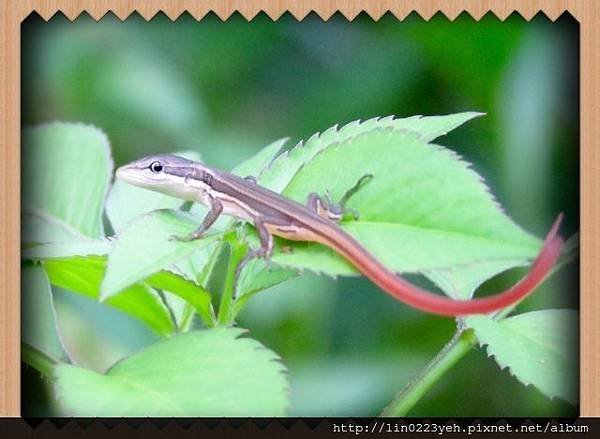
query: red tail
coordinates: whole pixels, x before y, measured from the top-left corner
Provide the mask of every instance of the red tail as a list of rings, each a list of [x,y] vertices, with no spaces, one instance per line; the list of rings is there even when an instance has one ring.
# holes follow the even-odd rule
[[[324,243],[332,247],[347,258],[357,269],[393,297],[414,307],[431,313],[448,316],[453,316],[488,313],[493,312],[520,301],[533,291],[538,284],[544,279],[560,255],[564,243],[558,232],[563,217],[561,213],[554,223],[544,242],[543,247],[533,264],[529,272],[522,280],[506,291],[487,297],[468,300],[456,300],[435,294],[422,289],[397,276],[386,268],[369,254],[361,245],[348,235],[342,232],[345,236],[341,239],[331,239]]]

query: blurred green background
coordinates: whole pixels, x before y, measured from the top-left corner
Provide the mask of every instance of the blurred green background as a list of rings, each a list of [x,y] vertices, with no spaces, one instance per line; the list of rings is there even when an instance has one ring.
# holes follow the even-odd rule
[[[543,237],[558,212],[565,212],[564,236],[570,236],[579,225],[579,39],[577,22],[567,14],[554,22],[539,14],[529,23],[516,14],[502,22],[490,14],[477,23],[465,13],[453,22],[438,14],[427,23],[414,13],[401,23],[388,14],[377,22],[363,14],[351,23],[338,14],[325,23],[313,13],[301,22],[286,14],[275,23],[262,13],[249,23],[236,14],[225,22],[210,14],[199,23],[186,14],[174,23],[161,14],[148,23],[134,15],[123,23],[109,14],[98,23],[84,15],[72,23],[59,14],[47,23],[34,14],[22,24],[22,124],[32,125],[55,120],[81,121],[101,127],[110,137],[116,166],[149,153],[191,149],[200,151],[206,163],[228,170],[277,138],[290,137],[289,145],[333,125],[378,116],[436,115],[472,110],[488,113],[436,141],[460,153],[485,178],[501,205],[525,229]],[[290,372],[292,416],[376,415],[452,336],[455,321],[426,315],[398,303],[361,278],[333,280],[308,274],[258,295],[241,314],[239,325],[250,330],[251,336],[281,355]],[[579,409],[559,400],[548,400],[532,387],[524,387],[478,348],[465,357],[410,413],[415,416],[575,416]],[[62,338],[73,361],[99,371],[156,339],[144,326],[117,311],[55,288],[54,295]],[[562,270],[519,307],[523,310],[578,306],[578,263]],[[52,413],[52,401],[35,371],[24,368],[23,414],[30,416]],[[493,292],[514,282],[524,270],[512,270],[486,283],[482,289]]]

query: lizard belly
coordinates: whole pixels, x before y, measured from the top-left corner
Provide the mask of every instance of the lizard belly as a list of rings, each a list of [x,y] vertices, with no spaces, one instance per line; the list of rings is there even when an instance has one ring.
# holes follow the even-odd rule
[[[223,212],[224,214],[232,216],[252,222],[254,217],[255,217],[256,213],[250,209],[245,205],[240,204],[234,199],[225,198],[221,197],[220,201],[223,207]]]
[[[300,241],[315,241],[315,237],[313,232],[304,228],[291,224],[287,225],[267,224],[265,226],[269,232],[273,235],[279,236],[289,240]]]

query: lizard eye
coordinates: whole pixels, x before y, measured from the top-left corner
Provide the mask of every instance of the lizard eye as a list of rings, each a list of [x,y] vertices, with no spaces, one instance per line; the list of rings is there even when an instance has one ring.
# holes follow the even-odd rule
[[[154,161],[149,165],[149,169],[154,173],[160,173],[163,169],[163,167],[160,162],[156,161]]]

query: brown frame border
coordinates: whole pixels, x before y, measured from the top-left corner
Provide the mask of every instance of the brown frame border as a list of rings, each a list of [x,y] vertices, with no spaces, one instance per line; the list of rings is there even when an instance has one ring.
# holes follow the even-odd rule
[[[187,9],[198,21],[211,10],[224,20],[237,10],[248,20],[263,10],[274,20],[288,10],[299,20],[313,10],[325,20],[338,11],[350,20],[363,10],[376,20],[389,10],[400,20],[414,10],[427,20],[439,10],[452,20],[465,11],[478,20],[490,10],[503,20],[515,10],[528,20],[542,10],[553,21],[567,9],[580,23],[581,87],[581,153],[580,157],[581,213],[581,360],[580,364],[581,416],[600,416],[600,338],[600,319],[595,319],[595,312],[600,310],[600,295],[592,288],[600,286],[600,270],[593,270],[600,260],[600,191],[593,186],[600,179],[600,152],[596,149],[600,133],[600,94],[597,88],[600,71],[600,2],[592,0],[382,0],[375,2],[352,0],[191,0],[18,0],[11,5],[5,0],[0,7],[0,100],[0,161],[2,168],[0,179],[0,416],[20,416],[20,137],[20,23],[34,10],[47,20],[60,10],[71,20],[84,11],[97,20],[110,10],[123,20],[135,10],[148,20],[161,10],[174,20]]]

